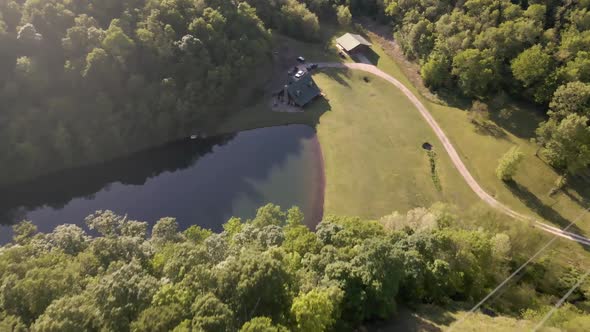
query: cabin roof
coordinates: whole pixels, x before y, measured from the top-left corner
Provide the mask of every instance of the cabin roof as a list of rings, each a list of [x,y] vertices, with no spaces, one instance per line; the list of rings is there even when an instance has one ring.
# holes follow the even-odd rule
[[[305,106],[307,104],[321,94],[320,89],[314,81],[310,73],[308,72],[298,79],[293,79],[288,86],[287,90],[291,99],[295,102],[295,104],[301,107]]]

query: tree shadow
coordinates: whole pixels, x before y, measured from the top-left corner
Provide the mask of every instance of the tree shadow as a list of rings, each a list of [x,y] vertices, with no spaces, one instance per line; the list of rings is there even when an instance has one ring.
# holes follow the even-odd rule
[[[445,87],[434,90],[430,90],[431,92],[436,94],[436,96],[440,99],[441,103],[445,105],[450,107],[457,108],[463,111],[467,111],[471,107],[472,103],[472,99],[464,96],[457,92],[457,88],[443,88]]]
[[[530,139],[536,137],[535,131],[541,122],[545,120],[545,115],[539,108],[527,103],[511,99],[503,105],[491,105],[490,112],[490,119],[499,126],[519,138]]]
[[[372,332],[401,331],[420,331],[437,332],[443,330],[438,326],[450,326],[457,319],[452,315],[457,312],[454,304],[451,308],[443,308],[435,305],[421,304],[417,308],[401,307],[395,317],[388,320],[372,322],[366,325],[366,330]]]
[[[475,126],[476,133],[483,135],[490,136],[499,139],[509,140],[509,139],[505,131],[497,125],[492,121],[488,120],[480,121],[471,120],[470,122]]]
[[[573,201],[577,203],[580,207],[585,208],[590,207],[590,200],[587,198],[590,197],[590,182],[585,176],[579,175],[570,175],[568,182],[566,186],[561,192],[567,196]]]
[[[348,78],[349,80],[352,75],[350,69],[343,69],[325,68],[327,69],[322,69],[321,72],[333,80],[340,84],[349,88],[351,87],[347,80]]]
[[[530,209],[544,219],[557,224],[562,229],[568,226],[572,222],[544,203],[524,186],[514,181],[505,182],[506,187],[522,202]],[[574,224],[567,230],[574,233],[581,233],[581,230]]]

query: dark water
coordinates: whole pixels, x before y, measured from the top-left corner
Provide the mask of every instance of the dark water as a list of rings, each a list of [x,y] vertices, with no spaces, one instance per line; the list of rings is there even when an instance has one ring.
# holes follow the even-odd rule
[[[12,188],[0,188],[0,243],[6,243],[11,237],[9,225],[24,219],[31,220],[43,232],[51,232],[58,224],[71,223],[82,226],[84,217],[97,210],[111,210],[120,214],[127,214],[129,218],[149,222],[151,226],[161,217],[171,216],[176,218],[182,229],[194,224],[217,231],[221,230],[221,225],[232,216],[247,218],[253,217],[258,207],[270,202],[286,208],[297,204],[303,211],[308,225],[312,226],[321,219],[323,211],[323,173],[320,149],[314,130],[308,126],[294,125],[245,131],[238,134],[200,140],[185,140],[129,156],[112,162],[71,170],[43,178]]]

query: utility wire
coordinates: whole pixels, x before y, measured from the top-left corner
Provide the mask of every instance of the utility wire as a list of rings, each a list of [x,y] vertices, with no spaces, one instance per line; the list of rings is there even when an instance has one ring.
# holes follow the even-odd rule
[[[554,237],[549,241],[539,250],[523,264],[507,278],[503,281],[493,290],[485,297],[479,302],[464,316],[447,330],[447,332],[452,331],[455,327],[459,325],[466,319],[470,316],[477,310],[490,298],[497,292],[514,277],[519,273],[530,263],[534,260],[545,250],[559,238],[559,235],[554,235]],[[581,214],[561,231],[566,231],[584,216],[590,209],[590,208],[586,208]]]
[[[557,303],[545,316],[542,321],[537,324],[533,330],[534,331],[538,331],[555,312],[556,310],[560,308],[567,299],[584,281],[590,274],[590,268],[578,281]]]

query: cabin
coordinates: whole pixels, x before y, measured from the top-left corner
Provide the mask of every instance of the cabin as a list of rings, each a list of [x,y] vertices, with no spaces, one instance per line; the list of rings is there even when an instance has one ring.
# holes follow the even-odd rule
[[[347,33],[337,39],[336,40],[337,45],[343,50],[350,54],[361,53],[368,50],[373,45],[362,36],[357,34]]]
[[[299,107],[304,107],[316,98],[321,95],[321,91],[317,85],[314,81],[311,74],[309,72],[305,72],[300,78],[291,77],[290,82],[285,86],[285,90],[282,95],[286,94],[288,97],[288,103],[293,104]]]

